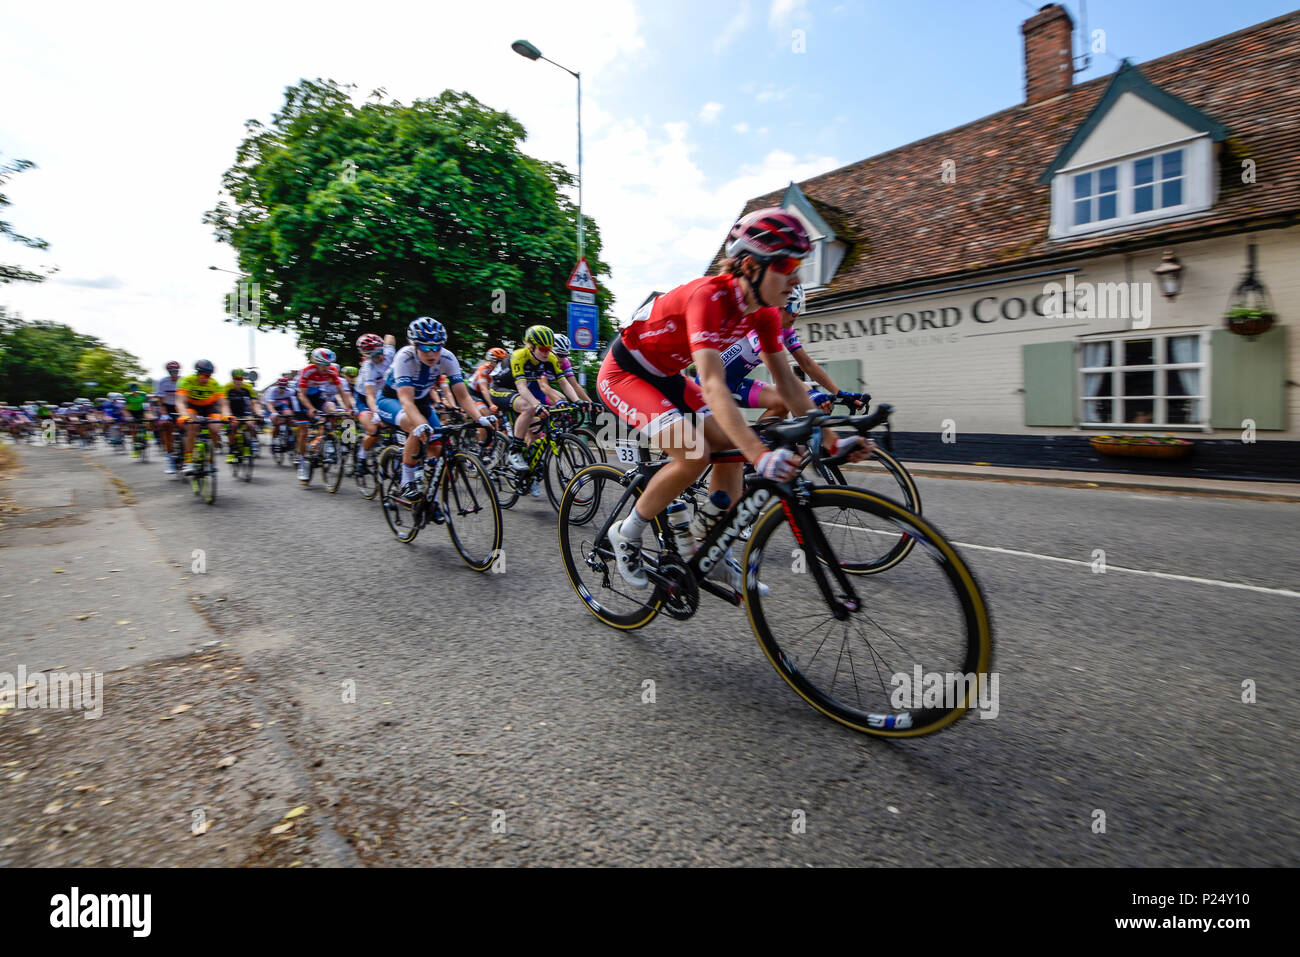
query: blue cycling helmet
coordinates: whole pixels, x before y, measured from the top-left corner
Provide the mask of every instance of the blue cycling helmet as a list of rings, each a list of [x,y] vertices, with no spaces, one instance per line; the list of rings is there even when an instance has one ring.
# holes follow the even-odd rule
[[[447,341],[447,333],[445,327],[438,320],[425,316],[415,318],[407,328],[407,336],[410,343],[414,345],[433,345],[442,346]]]

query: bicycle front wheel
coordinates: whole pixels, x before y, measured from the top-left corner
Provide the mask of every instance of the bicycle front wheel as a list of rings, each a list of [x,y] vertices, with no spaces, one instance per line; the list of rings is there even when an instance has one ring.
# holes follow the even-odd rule
[[[809,505],[829,544],[832,555],[805,554],[780,501],[757,520],[744,556],[746,607],[754,633],[773,667],[808,704],[832,719],[859,732],[886,737],[912,737],[944,729],[977,703],[986,703],[993,641],[989,613],[975,578],[953,546],[925,519],[886,499],[853,488],[813,488]],[[837,560],[843,568],[878,550],[880,540],[896,538],[901,532],[922,546],[917,557],[882,574],[854,581],[859,605],[840,620],[833,615],[817,583],[812,564],[818,561],[834,593],[838,591],[829,563]]]
[[[204,499],[208,505],[214,505],[217,494],[217,477],[215,443],[208,443],[206,460],[201,466],[206,478],[206,488],[203,494]]]
[[[367,500],[372,500],[378,491],[379,478],[376,472],[376,464],[379,456],[369,456],[364,460],[356,460],[354,467],[354,477],[359,494]]]
[[[337,492],[341,485],[344,473],[344,463],[343,459],[344,449],[341,433],[337,429],[327,432],[322,441],[320,449],[321,473],[322,483],[327,491],[332,494]]]
[[[477,571],[484,571],[501,562],[502,522],[500,509],[484,463],[478,456],[467,452],[457,452],[445,471],[442,486],[441,503],[452,542],[465,563]]]

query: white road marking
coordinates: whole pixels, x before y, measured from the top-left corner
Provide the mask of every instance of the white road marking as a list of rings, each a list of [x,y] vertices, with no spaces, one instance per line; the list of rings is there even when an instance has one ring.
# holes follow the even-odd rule
[[[1186,582],[1279,595],[1294,598],[1300,598],[1300,592],[1285,589],[1155,571],[1130,568],[1108,564],[1105,567],[1105,573],[1120,572]],[[1048,561],[1091,567],[1091,562],[1073,559],[1069,559],[1036,553],[968,543],[952,543],[958,547],[1033,558]]]
[[[1287,589],[1270,587],[1148,570],[1130,568],[1107,564],[1105,573],[1118,572],[1262,593],[1300,599],[1300,592]],[[1012,549],[961,542],[951,542],[958,548],[991,552],[1091,568],[1092,562]],[[887,531],[879,531],[861,526],[851,526],[840,523],[823,523],[832,526],[879,535],[893,536],[898,533]]]

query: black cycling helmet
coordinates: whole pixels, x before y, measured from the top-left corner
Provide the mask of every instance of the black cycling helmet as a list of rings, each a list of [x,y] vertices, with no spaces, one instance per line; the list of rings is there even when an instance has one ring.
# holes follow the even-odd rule
[[[214,365],[211,361],[204,359],[200,359],[195,362],[194,367],[196,373],[211,375],[214,371]]]

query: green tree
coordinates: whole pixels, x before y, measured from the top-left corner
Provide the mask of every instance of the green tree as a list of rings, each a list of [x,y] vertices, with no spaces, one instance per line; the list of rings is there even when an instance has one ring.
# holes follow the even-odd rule
[[[473,358],[492,344],[515,345],[528,325],[542,322],[561,332],[567,328],[567,277],[576,259],[576,209],[560,192],[573,181],[564,167],[530,158],[519,149],[526,130],[507,113],[492,110],[468,94],[445,90],[437,99],[382,103],[379,90],[364,105],[353,104],[348,88],[329,80],[303,81],[286,91],[285,102],[268,127],[252,120],[223,183],[227,196],[204,218],[237,252],[241,272],[261,289],[259,324],[293,331],[304,348],[326,346],[355,363],[355,338],[362,332],[393,333],[403,342],[405,326],[417,315],[431,315],[449,326],[451,348]],[[586,257],[597,276],[609,273],[600,259],[600,235],[593,221],[586,217]],[[603,287],[596,296],[605,313],[613,296]],[[613,323],[602,318],[601,338],[613,338]]]
[[[0,308],[0,396],[9,402],[21,402],[31,399],[66,401],[84,394],[83,379],[78,378],[77,369],[81,355],[87,350],[102,347],[102,343],[94,337],[82,335],[64,324],[40,321],[28,323],[18,316],[5,314]]]
[[[43,282],[48,277],[16,266],[0,263],[0,283],[19,282]],[[43,250],[48,249],[48,243],[44,240],[25,236],[16,232],[8,221],[0,218],[0,235],[32,249]],[[15,174],[35,166],[29,160],[16,160],[0,166],[0,188]],[[11,205],[10,199],[0,192],[0,211]]]
[[[145,382],[145,370],[134,355],[124,350],[101,347],[89,348],[81,353],[76,366],[76,375],[79,382],[93,381],[97,383],[92,390],[99,396],[113,391],[124,392],[128,384],[134,381]]]

